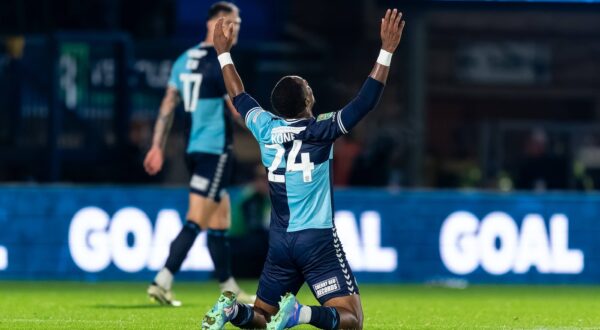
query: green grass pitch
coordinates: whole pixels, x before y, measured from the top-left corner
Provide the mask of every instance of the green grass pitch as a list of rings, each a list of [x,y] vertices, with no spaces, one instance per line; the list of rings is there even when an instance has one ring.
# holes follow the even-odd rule
[[[452,289],[414,285],[361,285],[361,293],[365,315],[365,329],[600,329],[600,287],[580,286],[472,286],[466,289]],[[180,308],[162,307],[149,303],[145,293],[146,283],[108,283],[90,284],[70,282],[0,282],[0,329],[190,329],[199,328],[199,323],[205,311],[209,309],[218,295],[217,283],[175,283],[176,296],[185,304]],[[299,295],[301,303],[314,304],[315,300],[305,286]],[[250,292],[254,291],[255,282],[244,282],[243,287]],[[306,326],[299,329],[310,329]]]

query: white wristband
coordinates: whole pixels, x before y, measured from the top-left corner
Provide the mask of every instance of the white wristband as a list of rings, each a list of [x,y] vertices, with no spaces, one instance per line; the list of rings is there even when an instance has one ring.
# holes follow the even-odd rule
[[[386,51],[382,49],[381,49],[378,57],[377,62],[378,63],[385,66],[390,66],[392,57],[392,53]]]
[[[231,56],[229,52],[224,52],[226,53],[223,53],[218,56],[218,60],[220,64],[221,68],[225,67],[226,65],[233,64],[233,62]]]

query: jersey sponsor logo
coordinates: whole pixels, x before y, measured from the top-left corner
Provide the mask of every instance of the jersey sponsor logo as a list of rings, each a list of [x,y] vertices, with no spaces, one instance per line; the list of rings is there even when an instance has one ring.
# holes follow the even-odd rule
[[[293,141],[295,139],[295,135],[300,133],[306,129],[306,127],[300,127],[283,126],[272,129],[271,133],[271,137],[272,143],[277,144],[282,144]]]
[[[331,112],[327,113],[321,114],[317,117],[317,122],[325,120],[332,118],[335,114],[335,112]]]
[[[439,243],[440,255],[444,265],[450,272],[460,275],[470,274],[480,267],[486,272],[493,275],[502,275],[512,271],[516,274],[528,273],[533,266],[539,273],[550,274],[580,274],[584,268],[584,255],[582,251],[577,249],[570,249],[568,245],[568,218],[563,214],[554,214],[549,219],[549,232],[543,218],[540,214],[528,214],[524,217],[520,230],[514,219],[506,213],[497,211],[490,213],[480,221],[474,214],[466,211],[458,211],[449,215],[443,223],[440,233]]]
[[[332,278],[319,282],[313,285],[313,289],[317,298],[321,298],[321,297],[326,295],[340,290],[340,286],[337,277],[332,277]]]

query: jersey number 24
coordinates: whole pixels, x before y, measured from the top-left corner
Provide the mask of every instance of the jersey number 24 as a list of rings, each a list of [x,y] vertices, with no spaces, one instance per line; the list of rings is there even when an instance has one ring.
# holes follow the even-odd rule
[[[301,153],[301,162],[297,163],[295,162],[302,145],[302,140],[294,140],[292,148],[288,156],[287,161],[286,171],[289,172],[302,171],[303,182],[312,182],[312,170],[314,170],[314,163],[310,161],[310,154],[306,152]],[[285,182],[285,175],[275,174],[274,171],[278,168],[281,163],[285,153],[285,150],[283,146],[279,144],[264,145],[267,148],[276,150],[276,154],[272,163],[268,170],[268,181],[281,183]]]

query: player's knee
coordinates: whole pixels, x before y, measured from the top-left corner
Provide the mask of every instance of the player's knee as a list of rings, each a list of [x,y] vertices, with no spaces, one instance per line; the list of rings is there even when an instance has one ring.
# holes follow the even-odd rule
[[[190,221],[196,224],[202,228],[202,229],[206,229],[209,225],[209,217],[206,213],[204,208],[196,206],[190,205],[190,207],[186,216],[186,220]]]
[[[363,329],[363,314],[362,307],[360,303],[351,298],[345,298],[342,302],[337,301],[333,304],[325,304],[330,306],[335,307],[339,314],[340,322],[339,329]],[[351,301],[347,300],[351,299]]]
[[[362,329],[363,327],[364,316],[363,314],[362,307],[359,308],[354,311],[354,312],[356,319],[356,329]]]
[[[361,311],[354,311],[352,312],[347,314],[346,317],[341,320],[340,329],[362,329],[363,327],[363,316]]]
[[[363,327],[363,315],[362,311],[359,311],[354,314],[356,320],[355,321],[354,328],[357,329],[362,329]]]
[[[215,212],[217,213],[213,214],[208,222],[208,227],[209,229],[220,230],[225,230],[229,228],[230,227],[230,223],[229,219],[225,213],[221,212]]]

